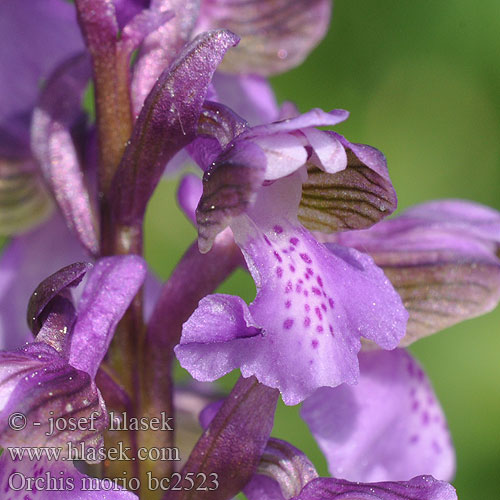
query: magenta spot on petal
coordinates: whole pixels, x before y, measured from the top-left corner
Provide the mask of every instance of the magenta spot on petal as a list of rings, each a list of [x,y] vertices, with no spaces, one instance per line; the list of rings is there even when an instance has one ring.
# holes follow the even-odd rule
[[[312,260],[309,255],[305,253],[301,253],[300,256],[305,263],[310,264],[312,263]]]
[[[304,276],[308,281],[310,278],[311,277],[307,274],[304,274]]]
[[[318,288],[314,287],[312,287],[312,292],[316,295],[321,296],[321,292]]]
[[[289,240],[292,245],[297,246],[299,242],[299,239],[295,237],[291,237],[293,238],[289,238],[291,239]]]
[[[314,275],[314,271],[310,268],[307,268],[306,271],[308,275],[312,276]]]
[[[309,304],[305,304],[305,307],[304,305],[306,312],[308,312],[310,311],[310,306]]]
[[[294,321],[293,319],[289,318],[285,320],[283,324],[283,327],[288,330],[292,328]]]
[[[414,397],[416,394],[416,389],[414,386],[410,391],[410,397]]]
[[[323,282],[320,276],[318,274],[317,279],[318,285],[321,287],[323,287]]]
[[[311,319],[308,317],[306,317],[304,321],[304,325],[305,327],[309,327],[311,323]]]
[[[288,252],[288,250],[286,249],[282,249],[282,253],[287,254]]]
[[[414,366],[412,362],[411,362],[407,365],[407,369],[410,376],[413,377],[415,373]]]
[[[422,423],[425,427],[426,426],[428,425],[430,420],[428,412],[424,411],[422,415]]]
[[[332,335],[334,334],[334,331],[332,325],[329,325],[329,330]]]
[[[277,251],[275,251],[273,252],[275,257],[278,261],[279,262],[281,263],[282,262],[282,258],[281,257]]]
[[[302,290],[302,286],[299,284],[297,284],[295,289],[297,293],[299,293],[300,294]]]
[[[295,247],[291,246],[290,246],[288,250],[291,252],[293,252],[297,249]]]
[[[285,293],[291,293],[293,288],[292,282],[290,281],[289,280],[285,288]]]
[[[280,267],[279,266],[276,270],[276,275],[277,273],[278,278],[282,278],[283,274],[283,269]]]
[[[316,331],[319,333],[322,333],[324,330],[322,326],[320,325],[316,327]]]
[[[422,382],[424,378],[424,373],[422,369],[418,368],[417,375],[418,380]]]
[[[308,297],[309,293],[307,290],[304,290],[303,293],[305,297]]]
[[[316,349],[318,347],[319,343],[320,342],[316,339],[313,339],[311,343],[313,348]]]
[[[442,452],[442,448],[441,447],[436,440],[433,440],[432,445],[434,451],[438,454],[440,454]]]
[[[412,444],[416,444],[419,440],[419,436],[415,434],[410,437],[410,443]]]
[[[315,310],[315,312],[319,320],[322,320],[322,315],[321,311],[319,307],[316,307]]]
[[[321,307],[325,313],[327,310],[326,304],[322,303],[321,306]]]
[[[295,267],[292,265],[290,265],[289,268],[292,273],[295,272]]]
[[[268,238],[268,237],[264,235],[264,239],[267,245],[272,246],[272,244]]]
[[[334,302],[332,298],[329,298],[328,300],[330,308],[333,309],[334,307]]]
[[[411,409],[414,413],[415,412],[418,410],[419,406],[419,402],[416,400],[414,401],[413,401]]]
[[[285,306],[288,310],[291,306],[291,300],[287,300],[285,303]]]
[[[281,226],[277,225],[275,225],[273,229],[274,229],[275,233],[280,234],[283,232],[283,228]]]
[[[301,278],[300,280],[299,278],[298,283],[303,284],[304,282]]]

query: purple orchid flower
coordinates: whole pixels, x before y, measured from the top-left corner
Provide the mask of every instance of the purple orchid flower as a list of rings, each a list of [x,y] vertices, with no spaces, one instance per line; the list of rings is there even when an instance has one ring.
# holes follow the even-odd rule
[[[473,202],[462,200],[439,200],[414,206],[397,217],[383,221],[367,230],[346,232],[331,236],[318,235],[321,240],[332,240],[351,246],[371,255],[390,280],[400,295],[410,315],[406,334],[400,345],[406,346],[424,336],[432,334],[466,319],[478,316],[494,309],[500,300],[500,212]]]
[[[64,472],[64,479],[73,478],[75,493],[84,489],[83,476],[73,468],[70,458],[81,458],[88,461],[95,461],[94,455],[87,455],[89,449],[103,447],[102,432],[108,425],[108,418],[104,402],[94,380],[100,364],[108,348],[116,325],[125,312],[144,280],[146,272],[145,262],[138,256],[107,257],[98,261],[90,272],[76,309],[68,289],[77,285],[92,266],[88,264],[72,264],[46,279],[33,294],[28,310],[28,321],[32,330],[36,335],[35,341],[15,351],[2,351],[0,371],[0,441],[4,447],[9,447],[0,460],[1,491],[9,492],[13,499],[19,485],[19,491],[36,491],[33,486],[23,487],[20,483],[23,476],[37,478],[45,472],[60,479],[60,471]],[[43,456],[39,463],[12,454],[20,446],[47,446],[59,448],[60,454],[55,462],[51,456]],[[61,430],[50,425],[55,419],[84,419],[89,424],[76,430]],[[21,415],[28,433],[19,432],[19,428],[12,424],[12,415]],[[134,498],[127,493],[117,493],[115,498]],[[97,498],[98,494],[93,493],[81,498]],[[85,449],[85,456],[78,456],[79,449]],[[70,456],[69,444],[75,445]],[[86,448],[77,448],[83,442]]]
[[[429,475],[421,475],[405,481],[363,482],[351,482],[343,479],[329,478],[320,478],[314,466],[305,454],[285,441],[271,438],[263,451],[254,475],[242,490],[249,500],[331,500],[339,499],[356,500],[456,500],[457,496],[453,487],[444,481],[440,481]],[[220,418],[218,413],[223,403],[221,401],[207,406],[200,414],[200,423],[205,428],[210,427],[215,416]],[[328,391],[338,391],[342,388],[336,388]],[[402,459],[407,461],[407,456]]]
[[[342,173],[340,183],[351,176],[350,183],[355,183],[361,169],[364,182],[353,188],[371,200],[369,220],[386,215],[396,203],[382,154],[366,146],[354,145],[328,132],[317,130],[317,126],[334,125],[348,117],[346,112],[337,110],[330,113],[314,110],[297,118],[247,129],[238,117],[226,110],[224,126],[214,131],[214,137],[202,138],[193,151],[205,172],[203,195],[197,209],[200,250],[208,251],[216,235],[229,225],[244,255],[258,289],[256,300],[249,307],[238,297],[215,295],[206,297],[184,326],[180,344],[175,349],[180,363],[197,379],[205,381],[213,380],[239,367],[244,377],[255,375],[261,383],[279,388],[286,404],[297,404],[317,388],[355,382],[358,376],[357,353],[361,347],[360,337],[368,338],[387,350],[398,345],[405,332],[407,314],[388,280],[372,261],[356,251],[336,245],[322,246],[299,222],[299,207],[304,190],[317,176],[332,186],[334,204],[340,189],[335,190],[335,173]],[[357,206],[346,217],[347,223],[365,227],[368,221],[356,202],[348,199],[344,204]],[[302,216],[307,221],[310,210],[323,211],[323,207],[314,206]],[[236,131],[237,138],[229,142],[227,130]],[[328,214],[321,223],[326,226],[332,222]],[[372,199],[379,199],[376,211]],[[307,167],[311,173],[307,181]]]
[[[319,43],[326,33],[330,20],[332,6],[330,0],[313,0],[305,10],[300,2],[278,0],[225,2],[220,0],[198,0],[178,1],[152,0],[150,8],[171,9],[175,14],[174,20],[148,35],[141,47],[132,81],[132,90],[135,113],[139,112],[144,101],[162,71],[172,63],[175,54],[190,40],[200,33],[216,29],[229,29],[241,38],[241,43],[226,58],[214,83],[216,91],[221,101],[231,106],[236,102],[240,108],[233,107],[249,120],[253,117],[259,117],[258,121],[267,121],[268,109],[272,109],[274,98],[264,77],[284,72],[300,64],[314,47]],[[251,116],[243,113],[243,106],[250,111]]]
[[[304,401],[300,414],[306,422],[328,461],[330,474],[335,477],[340,477],[353,481],[369,482],[382,481],[404,481],[419,475],[431,475],[441,480],[452,480],[455,470],[455,455],[451,439],[443,412],[428,379],[419,364],[403,348],[392,351],[373,351],[360,353],[360,377],[357,384],[352,386],[345,385],[335,388],[321,388]]]

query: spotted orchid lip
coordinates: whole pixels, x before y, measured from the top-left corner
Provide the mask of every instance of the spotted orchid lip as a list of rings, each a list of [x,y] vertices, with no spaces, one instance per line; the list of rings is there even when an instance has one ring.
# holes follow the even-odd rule
[[[369,257],[354,250],[336,245],[323,246],[292,217],[300,195],[301,178],[296,174],[260,189],[254,207],[231,224],[235,240],[242,250],[257,288],[257,297],[249,306],[237,296],[213,295],[205,298],[184,326],[180,344],[174,349],[179,361],[196,379],[205,381],[214,380],[238,367],[245,377],[253,375],[263,384],[279,388],[285,404],[297,404],[321,386],[336,386],[342,383],[355,383],[358,372],[357,352],[360,348],[360,337],[370,338],[386,349],[395,349],[405,332],[407,314],[398,295],[382,272]]]
[[[455,470],[455,454],[445,416],[428,378],[417,361],[402,348],[391,351],[377,351],[364,352],[359,355],[360,377],[356,385],[333,388],[321,388],[304,402],[301,409],[301,416],[307,424],[327,459],[329,471],[333,477],[341,477],[350,481],[373,482],[377,481],[404,480],[418,475],[429,474],[440,480],[452,480]]]

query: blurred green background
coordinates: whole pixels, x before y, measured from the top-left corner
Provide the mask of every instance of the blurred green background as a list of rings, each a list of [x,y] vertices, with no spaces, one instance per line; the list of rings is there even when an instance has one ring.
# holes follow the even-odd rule
[[[351,118],[337,129],[352,141],[373,144],[387,155],[390,172],[400,200],[400,209],[430,199],[449,197],[472,199],[500,209],[500,1],[430,0],[337,0],[330,33],[321,45],[300,68],[272,80],[279,100],[294,100],[303,112],[312,107],[349,109]],[[499,500],[498,480],[500,467],[500,308],[494,313],[469,321],[419,342],[411,349],[427,370],[447,415],[457,452],[457,476],[454,483],[461,499]],[[148,209],[146,252],[148,260],[161,277],[165,278],[195,236],[194,230],[178,211],[174,203],[175,182],[163,182]],[[327,473],[324,461],[305,426],[298,418],[298,409],[279,406],[274,434],[288,440],[308,453],[323,474]],[[253,282],[240,271],[222,287],[223,292],[239,294],[250,301],[255,293]],[[225,381],[227,387],[235,377]]]

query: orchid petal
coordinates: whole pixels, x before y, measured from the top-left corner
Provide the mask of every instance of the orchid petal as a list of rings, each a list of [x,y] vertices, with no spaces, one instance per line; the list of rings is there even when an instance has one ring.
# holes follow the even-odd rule
[[[318,166],[308,165],[308,179],[303,185],[302,195],[299,211],[299,219],[308,229],[328,233],[350,229],[360,229],[369,227],[392,213],[397,205],[397,198],[389,177],[384,156],[380,152],[369,146],[350,143],[337,134],[333,134],[347,150],[347,168],[333,175],[323,172]]]
[[[242,250],[258,290],[256,300],[248,307],[237,297],[213,296],[206,297],[184,326],[180,344],[175,349],[180,363],[198,380],[213,380],[239,366],[244,377],[255,375],[261,383],[279,389],[286,404],[297,404],[319,387],[355,382],[358,374],[357,356],[361,336],[374,340],[385,349],[394,349],[404,334],[407,316],[399,297],[381,271],[361,253],[341,247],[327,248],[319,243],[293,219],[293,208],[300,195],[300,178],[297,174],[260,189],[257,200],[247,214],[234,220],[231,226],[236,241]],[[227,306],[221,307],[220,300],[224,300]],[[285,219],[284,214],[289,214],[290,220]],[[228,329],[229,320],[233,326]]]
[[[98,260],[90,274],[78,306],[78,317],[72,332],[69,363],[73,366],[88,373],[94,377],[111,341],[116,325],[126,311],[144,281],[146,274],[146,265],[142,258],[133,255],[103,258]]]
[[[65,267],[45,279],[36,289],[31,297],[28,306],[27,320],[31,330],[36,335],[42,326],[40,316],[45,308],[51,301],[55,297],[68,287],[73,287],[79,284],[87,272],[92,266],[88,263],[76,263]]]
[[[292,132],[297,130],[311,127],[330,126],[334,126],[346,120],[350,114],[347,111],[338,109],[326,112],[318,108],[314,108],[309,111],[298,116],[286,119],[273,123],[255,126],[250,129],[245,133],[244,138],[250,138],[281,133]]]
[[[147,96],[164,70],[173,62],[175,56],[189,40],[198,14],[200,0],[152,0],[150,9],[160,10],[169,9],[175,13],[174,18],[157,29],[147,36],[140,49],[134,71],[131,87],[134,111],[138,115]]]
[[[0,490],[8,495],[8,500],[25,500],[33,498],[37,500],[135,500],[139,499],[135,494],[121,489],[109,479],[100,479],[88,477],[81,473],[72,465],[71,461],[55,461],[44,458],[36,461],[24,460],[12,460],[6,451],[0,459]],[[28,481],[36,479],[38,487],[29,487]]]
[[[266,159],[261,149],[256,145],[250,142],[237,142],[227,153],[222,155],[212,167],[206,171],[203,180],[204,186],[203,193],[196,210],[196,217],[198,228],[200,252],[205,253],[209,251],[217,234],[226,228],[234,218],[244,213],[254,202],[256,198],[256,194],[264,179]]]
[[[293,446],[286,442],[278,439],[271,438],[268,442],[260,461],[258,469],[258,473],[273,478],[279,485],[282,493],[285,498],[291,498],[299,494],[306,484],[318,477],[316,470],[313,465],[305,454]]]
[[[308,160],[329,172],[337,172],[347,166],[346,152],[340,140],[332,134],[314,129],[313,126],[334,125],[347,118],[348,113],[342,110],[333,110],[329,114],[319,109],[314,109],[302,115],[279,122],[250,128],[242,126],[227,109],[205,117],[206,125],[200,119],[199,131],[205,133],[190,146],[190,151],[202,168],[207,170],[204,179],[204,193],[200,201],[198,222],[200,239],[200,248],[202,252],[208,251],[215,235],[227,226],[235,217],[244,213],[250,208],[263,181],[274,181],[290,175],[305,165]],[[234,141],[229,143],[232,134]],[[264,176],[260,171],[265,168]]]
[[[250,482],[244,489],[245,496],[250,500],[285,500],[295,498],[309,482],[318,477],[316,470],[306,455],[288,443],[272,437],[268,442],[257,471]]]
[[[240,298],[227,295],[218,294],[206,297],[200,301],[198,308],[183,326],[183,331],[180,343],[174,350],[181,365],[190,372],[195,379],[201,381],[213,381],[241,366],[245,366],[248,361],[255,358],[257,353],[254,344],[255,339],[261,340],[265,333],[262,328],[255,324],[246,303]],[[209,330],[210,338],[203,334]]]
[[[212,81],[217,95],[216,100],[227,106],[246,119],[251,126],[253,126],[276,121],[279,117],[279,111],[275,96],[271,86],[266,79],[255,75],[232,75],[220,72],[216,72]]]
[[[39,341],[12,352],[0,352],[1,365],[0,372],[0,439],[3,446],[61,446],[62,457],[68,452],[67,442],[75,443],[84,442],[90,447],[103,445],[100,433],[107,425],[107,414],[100,394],[89,374],[73,367],[51,347]],[[50,428],[50,419],[53,415],[55,419],[72,417],[88,419],[94,424],[92,429],[59,430]],[[10,426],[8,417],[14,413],[24,414],[29,433],[21,433]]]
[[[422,219],[428,223],[438,225],[444,229],[449,228],[456,231],[465,232],[469,235],[481,240],[494,242],[498,247],[500,244],[500,212],[492,208],[473,202],[465,200],[457,200],[449,199],[428,202],[414,206],[405,211],[405,215],[417,219]]]
[[[229,2],[222,0],[213,0],[203,3],[197,30],[203,30],[217,28],[228,28],[242,37],[242,44],[222,65],[223,70],[233,73],[247,73],[268,76],[286,71],[300,64],[314,47],[319,43],[326,33],[329,24],[331,12],[331,2],[327,0],[310,0],[306,6],[302,1],[292,0],[240,0]]]
[[[134,17],[130,21],[123,29],[118,46],[119,50],[123,52],[123,57],[129,57],[133,51],[137,49],[146,37],[157,30],[164,25],[174,17],[173,11],[163,11],[159,9],[149,8],[141,11]]]
[[[195,212],[203,191],[202,183],[201,179],[193,174],[187,174],[182,179],[180,183],[177,195],[178,197],[178,203],[181,209],[188,218],[196,225],[196,216]]]
[[[150,0],[112,0],[113,2],[119,26],[122,28],[126,26],[137,15],[142,11],[148,7]]]
[[[39,319],[42,325],[36,337],[35,342],[42,342],[52,347],[64,357],[67,359],[69,354],[68,350],[67,335],[72,329],[76,319],[76,310],[72,300],[62,295],[58,295],[50,301],[50,305],[43,311],[43,317]]]
[[[309,483],[295,500],[457,500],[455,489],[448,483],[436,480],[430,476],[420,476],[405,482],[387,482],[362,484],[349,482],[344,480],[329,478],[319,478]]]
[[[0,128],[0,156],[26,156],[29,148],[29,128],[30,114],[38,95],[40,82],[49,75],[61,61],[83,50],[83,46],[73,7],[69,3],[58,0],[18,0],[0,2],[0,33],[2,33],[2,43],[0,47]]]
[[[310,127],[302,129],[302,132],[306,137],[310,146],[311,146],[319,162],[320,167],[326,172],[332,174],[342,171],[347,167],[347,155],[341,143],[337,140],[333,134]]]
[[[68,230],[60,215],[55,215],[52,219],[26,234],[13,239],[4,250],[0,260],[0,346],[4,349],[12,349],[20,346],[24,343],[33,339],[26,322],[26,307],[33,292],[40,282],[50,274],[69,264],[87,259],[80,244]],[[40,261],[45,264],[40,267]]]
[[[234,138],[241,134],[247,128],[247,123],[240,117],[230,109],[223,105],[215,102],[206,101],[203,105],[202,111],[198,122],[197,133],[197,137],[186,149],[202,170],[207,171],[216,162],[218,157]]]
[[[203,106],[202,112],[199,118],[197,132],[199,136],[206,135],[215,138],[223,150],[236,137],[240,135],[247,127],[247,122],[237,115],[233,110],[222,104],[206,101]],[[201,164],[202,169],[206,171],[207,164]]]
[[[366,482],[396,480],[406,480],[417,475],[430,474],[439,479],[451,480],[455,469],[455,455],[443,412],[429,381],[419,364],[404,350],[398,349],[389,352],[375,351],[363,353],[359,356],[361,374],[357,385],[320,389],[303,403],[301,413],[327,459],[332,476],[345,478],[349,480]]]
[[[166,164],[173,155],[194,139],[198,120],[211,77],[227,49],[238,42],[236,36],[226,31],[215,31],[201,35],[185,48],[169,69],[164,72],[147,98],[133,131],[130,143],[127,147],[115,177],[112,196],[113,211],[118,222],[132,225],[143,218],[146,206],[160,178]]]
[[[340,242],[370,254],[385,273],[401,296],[410,316],[406,335],[401,342],[403,346],[464,320],[492,310],[500,301],[500,260],[496,255],[498,242],[500,238],[500,213],[486,207],[460,202],[430,202],[413,208],[394,219],[385,221],[366,231],[346,232],[335,238]]]
[[[275,180],[289,175],[297,170],[305,164],[307,159],[307,154],[302,141],[298,138],[290,134],[274,134],[276,135],[258,137],[252,140],[265,152],[267,163],[265,175],[265,180]]]
[[[81,101],[84,90],[90,76],[90,66],[87,57],[78,57],[64,64],[52,77],[45,89],[33,116],[32,131],[32,147],[35,157],[39,160],[44,176],[54,195],[70,229],[74,232],[88,251],[95,255],[98,250],[98,241],[89,193],[84,181],[75,146],[71,135],[70,128],[81,114]]]

